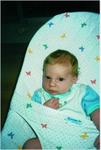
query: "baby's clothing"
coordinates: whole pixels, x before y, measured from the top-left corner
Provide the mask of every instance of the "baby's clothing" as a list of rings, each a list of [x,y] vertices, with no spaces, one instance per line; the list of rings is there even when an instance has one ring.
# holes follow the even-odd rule
[[[94,111],[100,107],[99,95],[89,86],[84,84],[82,84],[76,83],[78,84],[74,84],[66,93],[55,95],[50,94],[47,92],[42,88],[39,89],[35,91],[33,97],[32,95],[32,100],[41,104],[43,104],[48,100],[52,98],[59,98],[59,106],[60,106],[58,110],[63,111],[61,110],[65,110],[65,111],[69,109],[75,112],[77,112],[81,114],[83,114],[87,116],[88,116]]]
[[[34,127],[36,124],[35,130],[41,142],[43,149],[50,148],[50,149],[55,147],[55,143],[60,143],[59,144],[61,145],[58,147],[62,147],[62,149],[89,149],[95,150],[94,143],[96,138],[99,134],[99,132],[94,124],[90,119],[89,115],[94,111],[100,107],[99,98],[98,94],[90,87],[86,85],[82,84],[74,84],[65,94],[52,95],[48,93],[42,88],[36,91],[35,92],[32,98],[32,100],[38,103],[43,104],[48,100],[54,97],[59,99],[60,108],[56,110],[45,107],[44,108],[45,113],[41,112],[39,112],[40,108],[39,110],[37,107],[36,113],[34,110],[33,118],[35,119],[36,116],[38,116],[34,123]],[[40,122],[44,122],[44,125],[47,125],[46,130],[41,130],[39,126]],[[56,139],[60,139],[58,140],[60,141],[56,142]],[[50,112],[50,111],[52,111],[52,116]],[[45,108],[46,109],[48,110],[46,112]],[[41,114],[40,116],[39,118],[39,114]],[[38,105],[40,106],[39,108],[42,106]],[[63,133],[64,130],[64,135]],[[45,137],[47,136],[48,138]]]

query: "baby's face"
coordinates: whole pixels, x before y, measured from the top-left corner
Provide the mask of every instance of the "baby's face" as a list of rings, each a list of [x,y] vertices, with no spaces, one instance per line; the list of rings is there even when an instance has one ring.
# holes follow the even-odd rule
[[[48,92],[51,94],[55,95],[57,94],[61,94],[67,92],[70,87],[77,81],[77,77],[73,76],[71,73],[71,66],[65,66],[58,64],[52,65],[48,64],[45,69],[44,73],[43,74],[43,88]]]

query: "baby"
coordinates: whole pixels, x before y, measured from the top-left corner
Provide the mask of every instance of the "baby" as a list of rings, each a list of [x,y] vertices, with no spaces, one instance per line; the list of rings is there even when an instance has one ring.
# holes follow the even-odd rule
[[[43,75],[42,88],[41,88],[34,92],[34,94],[32,98],[32,100],[39,103],[51,108],[56,109],[61,111],[71,109],[75,112],[77,111],[81,113],[82,115],[86,116],[91,119],[94,123],[97,129],[99,130],[99,126],[100,126],[99,122],[99,118],[100,110],[99,111],[100,106],[99,97],[98,95],[90,86],[78,83],[76,83],[78,79],[79,72],[78,61],[76,57],[71,53],[67,51],[63,50],[57,50],[48,55],[44,61],[43,68]],[[32,138],[25,142],[24,146],[22,147],[25,149],[42,149],[41,143],[40,142],[38,138]],[[99,135],[96,139],[94,144],[97,149],[100,148],[100,143]],[[71,101],[71,96],[73,97]],[[72,106],[75,105],[75,107]]]

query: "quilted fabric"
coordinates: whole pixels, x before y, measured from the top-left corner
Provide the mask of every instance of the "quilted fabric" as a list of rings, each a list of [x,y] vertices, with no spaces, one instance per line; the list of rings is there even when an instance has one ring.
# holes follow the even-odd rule
[[[33,122],[36,120],[30,121],[29,117],[31,118],[35,111],[36,113],[37,104],[32,104],[31,98],[34,91],[41,86],[42,80],[42,66],[44,58],[50,53],[58,49],[62,49],[67,50],[73,53],[78,58],[79,64],[80,73],[78,81],[80,83],[84,83],[89,85],[99,93],[99,63],[100,59],[99,52],[99,38],[100,40],[99,31],[99,15],[95,13],[87,12],[75,12],[67,13],[67,12],[55,16],[50,20],[43,25],[36,33],[31,40],[28,46],[22,68],[19,77],[11,102],[11,105],[6,122],[2,131],[2,148],[6,149],[10,149],[12,148],[17,149],[21,149],[22,145],[27,139],[32,137],[36,137],[34,130],[36,130]],[[61,133],[57,142],[57,146],[53,149],[62,149],[64,146],[66,141],[64,139],[64,145],[58,145],[63,137]],[[61,131],[61,125],[60,123],[58,130],[53,130],[55,131],[52,138],[57,139],[56,135],[57,131],[65,132],[65,127]],[[33,107],[30,113],[26,114],[26,109]],[[44,108],[42,106],[37,108],[39,108],[39,113]],[[39,135],[41,139],[44,143],[45,135],[43,138]],[[51,116],[53,112],[49,110],[50,116]],[[50,140],[50,135],[47,134],[48,139]],[[21,106],[20,103],[20,97],[21,99]],[[26,108],[25,106],[24,102],[26,104]],[[46,122],[49,120],[45,120]]]

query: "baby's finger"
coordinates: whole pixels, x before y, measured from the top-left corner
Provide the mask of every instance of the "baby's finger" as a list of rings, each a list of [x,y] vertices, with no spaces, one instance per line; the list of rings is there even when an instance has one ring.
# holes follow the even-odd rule
[[[59,100],[54,100],[53,103],[55,104],[59,104]]]
[[[55,103],[57,104],[54,104],[55,109],[58,109],[59,107],[59,103]]]
[[[54,98],[52,99],[54,103],[54,101],[59,101],[59,98]]]

